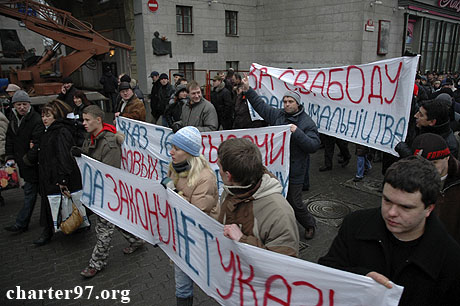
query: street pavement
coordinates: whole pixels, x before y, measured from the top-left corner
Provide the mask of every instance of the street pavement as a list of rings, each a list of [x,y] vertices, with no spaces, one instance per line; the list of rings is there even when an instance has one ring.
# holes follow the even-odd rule
[[[129,296],[129,305],[175,305],[175,287],[173,266],[161,249],[149,245],[130,255],[124,255],[121,250],[128,245],[121,234],[115,231],[107,267],[91,279],[83,279],[79,273],[87,264],[96,241],[94,226],[88,231],[67,236],[60,233],[55,235],[50,243],[41,247],[36,247],[31,243],[42,233],[39,223],[40,201],[37,201],[28,231],[16,235],[2,229],[6,226],[14,224],[16,214],[22,206],[23,197],[22,190],[15,189],[2,192],[6,205],[0,208],[0,305],[123,305],[121,295]],[[303,193],[304,201],[319,214],[316,236],[307,242],[303,237],[303,229],[299,227],[301,235],[301,259],[313,262],[326,253],[341,224],[343,215],[351,211],[378,206],[381,202],[377,192],[363,187],[369,184],[378,185],[382,178],[380,163],[376,163],[363,182],[356,184],[350,181],[354,176],[356,169],[356,157],[352,156],[350,164],[344,168],[336,163],[332,171],[324,172],[317,171],[323,162],[323,149],[311,157],[310,179],[311,183],[310,190]],[[42,300],[9,300],[6,296],[7,291],[12,289],[16,290],[17,286],[27,291],[34,289],[73,289],[77,287],[94,286],[90,301],[86,299],[89,289],[85,290],[81,298],[66,300],[51,300],[46,298]],[[219,304],[195,286],[194,305],[208,306]],[[112,290],[119,290],[115,299],[94,299],[104,290],[109,290],[112,298]],[[95,214],[89,218],[95,225]],[[350,151],[354,152],[354,145],[350,145]],[[71,298],[77,297],[72,293]],[[331,207],[327,204],[332,201]]]

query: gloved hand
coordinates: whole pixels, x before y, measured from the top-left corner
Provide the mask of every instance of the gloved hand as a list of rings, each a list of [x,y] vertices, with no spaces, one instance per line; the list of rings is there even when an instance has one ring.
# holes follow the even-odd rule
[[[405,142],[400,142],[396,145],[395,150],[398,154],[399,152],[400,157],[403,158],[407,157],[412,155],[413,153],[411,149],[407,143]]]
[[[81,155],[83,152],[81,148],[76,146],[74,146],[71,148],[71,152],[72,156],[77,157],[81,157]]]
[[[173,133],[175,133],[184,126],[182,124],[181,122],[176,122],[174,123],[173,124],[171,128],[173,131]]]
[[[166,177],[161,181],[161,185],[166,189],[169,188],[174,191],[177,192],[174,182],[171,178],[167,177]]]

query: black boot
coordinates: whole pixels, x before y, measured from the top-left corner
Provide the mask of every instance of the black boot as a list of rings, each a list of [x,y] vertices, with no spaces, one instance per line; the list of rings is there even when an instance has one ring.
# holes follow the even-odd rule
[[[192,306],[193,304],[193,296],[189,296],[191,297],[185,298],[176,297],[176,305],[179,306]]]
[[[50,241],[53,234],[53,230],[51,228],[47,227],[45,227],[39,238],[32,243],[38,246],[42,246],[46,244]]]

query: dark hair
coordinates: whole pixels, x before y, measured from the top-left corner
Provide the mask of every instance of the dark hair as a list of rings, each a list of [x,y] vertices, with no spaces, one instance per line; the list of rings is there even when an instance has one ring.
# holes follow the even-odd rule
[[[90,105],[86,107],[85,107],[82,112],[84,114],[88,114],[96,118],[100,117],[102,120],[103,122],[105,115],[105,114],[101,108],[99,106],[95,105]]]
[[[125,74],[120,78],[120,82],[129,82],[127,83],[131,82],[131,77],[129,75]]]
[[[244,186],[255,184],[260,180],[264,172],[264,168],[261,154],[257,146],[249,140],[245,138],[232,138],[221,143],[218,149],[218,159],[223,169],[221,170],[230,172],[234,181]]]
[[[426,111],[428,120],[431,120],[436,119],[436,125],[439,125],[449,121],[449,110],[448,106],[444,103],[438,100],[424,100],[426,101],[422,101],[420,107],[423,107]]]
[[[49,113],[53,115],[55,120],[62,119],[66,118],[68,114],[72,112],[72,110],[70,106],[66,103],[60,100],[56,99],[45,104],[41,109],[41,114],[43,115]]]
[[[237,73],[234,74],[234,75],[236,79],[237,79],[241,81],[242,79],[241,75]]]
[[[422,195],[422,201],[426,207],[436,202],[441,189],[441,182],[439,173],[433,164],[433,163],[420,156],[410,156],[400,160],[389,167],[385,173],[384,182],[389,184],[394,188],[402,190],[409,193],[413,193],[419,191]]]
[[[86,106],[92,105],[92,104],[87,98],[84,92],[80,90],[77,90],[74,95],[74,97],[80,98],[81,99],[83,104]]]

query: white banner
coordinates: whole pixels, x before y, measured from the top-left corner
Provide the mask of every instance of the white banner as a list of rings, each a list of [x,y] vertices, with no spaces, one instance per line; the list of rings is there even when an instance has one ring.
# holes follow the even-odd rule
[[[394,148],[399,142],[404,140],[406,136],[418,60],[419,56],[415,57],[403,57],[380,61],[367,64],[318,69],[283,69],[263,66],[258,64],[252,64],[250,71],[250,84],[267,103],[275,107],[282,108],[282,96],[288,90],[293,90],[300,94],[306,112],[317,125],[319,132],[352,142],[357,143],[396,155]],[[251,109],[252,120],[261,118]]]
[[[207,294],[223,305],[322,305],[326,306],[355,305],[397,305],[403,291],[402,287],[394,285],[392,289],[388,289],[367,277],[333,269],[231,240],[223,236],[223,226],[196,208],[170,189],[165,190],[162,185],[101,163],[85,156],[77,159],[82,175],[83,185],[82,202],[100,216],[152,244],[158,244],[165,253]]]
[[[173,133],[171,129],[165,127],[134,120],[123,117],[117,117],[117,129],[125,135],[125,141],[122,146],[122,169],[140,177],[160,181],[167,176],[168,166],[171,160],[170,153],[172,146],[171,141]],[[203,148],[201,152],[209,162],[218,179],[218,187],[221,194],[223,184],[217,164],[217,150],[221,142],[230,138],[247,138],[257,145],[261,152],[264,165],[277,177],[283,187],[283,196],[287,195],[289,179],[289,149],[291,132],[289,125],[262,128],[208,132],[201,132]]]

